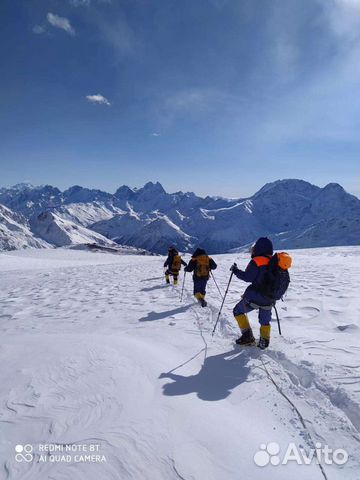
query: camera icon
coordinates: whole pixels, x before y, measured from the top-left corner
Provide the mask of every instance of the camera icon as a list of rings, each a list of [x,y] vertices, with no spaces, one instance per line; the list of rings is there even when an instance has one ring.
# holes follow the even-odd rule
[[[18,462],[25,462],[29,463],[33,460],[34,456],[32,452],[33,452],[33,446],[29,444],[28,444],[23,445],[19,444],[15,446],[15,452],[16,452],[15,456],[15,460]]]

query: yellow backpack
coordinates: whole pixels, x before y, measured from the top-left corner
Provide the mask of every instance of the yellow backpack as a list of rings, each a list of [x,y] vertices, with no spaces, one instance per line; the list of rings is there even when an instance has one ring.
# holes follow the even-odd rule
[[[175,255],[172,262],[171,269],[171,270],[176,271],[180,271],[181,269],[181,256],[179,255]]]
[[[209,277],[210,269],[210,259],[211,258],[206,255],[201,255],[197,257],[196,258],[196,265],[195,274],[199,277]]]

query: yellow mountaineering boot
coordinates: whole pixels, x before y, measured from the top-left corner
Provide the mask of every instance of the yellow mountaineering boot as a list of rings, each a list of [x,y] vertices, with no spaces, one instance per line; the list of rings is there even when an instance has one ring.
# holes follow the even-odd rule
[[[175,277],[173,282],[175,286],[176,285],[178,284],[178,279],[175,279]]]
[[[202,307],[206,307],[207,306],[207,302],[205,300],[205,294],[199,293],[199,292],[195,294],[195,296],[201,305]]]
[[[166,283],[169,284],[170,284],[170,276],[169,275],[165,275]]]
[[[245,330],[250,329],[250,326],[247,315],[243,314],[242,314],[235,316],[235,318],[241,331]]]
[[[267,348],[269,345],[270,341],[271,325],[261,325],[260,328],[260,338],[257,346],[261,349],[263,350]]]
[[[255,341],[252,330],[249,323],[248,318],[246,314],[242,314],[235,316],[235,320],[236,319],[241,331],[242,335],[235,341],[239,345],[253,345]]]

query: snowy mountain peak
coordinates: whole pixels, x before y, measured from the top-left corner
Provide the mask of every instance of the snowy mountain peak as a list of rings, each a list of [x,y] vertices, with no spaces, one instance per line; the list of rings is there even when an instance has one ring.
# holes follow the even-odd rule
[[[154,183],[150,181],[151,182],[147,182],[141,189],[137,190],[137,193],[140,193],[145,192],[150,193],[156,195],[162,194],[166,194],[166,192],[162,185],[158,182]]]
[[[310,197],[314,196],[317,192],[321,190],[320,188],[306,181],[297,179],[284,179],[280,180],[277,180],[273,182],[265,184],[252,198],[254,198],[265,195],[281,195],[281,193],[288,195],[298,194]]]
[[[328,183],[323,189],[323,191],[327,191],[326,192],[330,191],[338,193],[346,193],[344,189],[340,184],[336,183]]]
[[[85,188],[78,185],[75,185],[63,192],[63,199],[65,203],[79,203],[84,202],[86,203],[94,201],[105,201],[111,198],[112,196],[111,194],[104,192],[100,190]]]
[[[65,189],[64,194],[66,193],[71,194],[77,193],[83,190],[84,190],[84,188],[78,185],[73,185],[75,186],[69,187],[66,191]]]
[[[28,189],[32,189],[36,188],[34,185],[29,182],[20,182],[10,187],[9,189],[12,190],[20,191]]]
[[[132,189],[125,185],[123,185],[117,189],[114,195],[115,195],[115,197],[121,200],[126,200],[131,199],[135,192]]]
[[[159,207],[159,202],[163,202],[167,204],[171,201],[172,196],[167,194],[162,185],[158,182],[155,183],[151,182],[147,182],[142,188],[138,189],[134,189],[134,196],[135,200],[141,204],[142,208],[149,209],[155,209]],[[164,207],[163,203],[161,206]]]
[[[347,204],[351,203],[356,206],[360,200],[358,198],[348,193],[344,190],[342,186],[336,183],[329,183],[323,188],[321,188],[316,198],[322,198],[324,202],[334,202],[334,205],[328,205],[328,207],[332,207],[336,208],[338,203]]]

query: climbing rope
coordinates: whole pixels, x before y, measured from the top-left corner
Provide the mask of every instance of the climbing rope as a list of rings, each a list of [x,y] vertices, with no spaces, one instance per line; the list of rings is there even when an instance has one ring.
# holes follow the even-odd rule
[[[300,422],[308,434],[313,449],[316,450],[315,443],[309,430],[306,425],[304,417],[296,406],[291,399],[287,396],[276,382],[268,370],[264,362],[262,357],[260,357],[261,362],[263,366],[263,368],[271,382],[272,382],[277,390],[286,400],[291,406],[294,410],[298,416]],[[328,480],[328,478],[321,463],[318,461],[318,465],[325,480]]]

